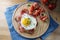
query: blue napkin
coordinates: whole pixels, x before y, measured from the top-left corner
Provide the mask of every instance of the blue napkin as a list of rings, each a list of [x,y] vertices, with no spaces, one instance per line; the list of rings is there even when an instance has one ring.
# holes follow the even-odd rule
[[[32,1],[33,2],[40,2],[40,0],[27,0],[28,2]]]
[[[8,7],[6,10],[5,14],[8,25],[10,32],[12,40],[34,40],[36,39],[31,39],[25,38],[18,34],[15,30],[12,24],[12,16],[15,9],[17,8],[18,4],[11,7]],[[46,37],[50,35],[49,34],[53,32],[58,26],[58,23],[57,23],[53,20],[51,16],[50,17],[50,22],[48,30],[40,37],[42,40],[45,40]]]

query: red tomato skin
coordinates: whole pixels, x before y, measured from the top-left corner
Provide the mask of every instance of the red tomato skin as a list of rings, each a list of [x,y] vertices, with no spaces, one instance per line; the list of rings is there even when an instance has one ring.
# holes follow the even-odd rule
[[[29,15],[32,15],[34,13],[30,11],[29,10]]]
[[[34,14],[32,15],[36,16],[40,15],[40,10],[35,10]]]
[[[45,10],[43,9],[41,9],[41,12],[45,12]]]
[[[29,10],[29,14],[32,15],[34,10],[34,6],[32,4]]]
[[[39,8],[39,4],[36,2],[33,3],[34,9],[38,9]]]
[[[45,5],[48,1],[49,0],[42,0],[42,1]]]
[[[49,4],[48,7],[51,11],[52,10],[57,7],[56,6],[55,4]]]
[[[21,12],[21,14],[27,13],[28,11],[28,9],[23,9]]]
[[[30,10],[30,12],[33,12],[34,11],[34,7],[35,6],[31,5]]]

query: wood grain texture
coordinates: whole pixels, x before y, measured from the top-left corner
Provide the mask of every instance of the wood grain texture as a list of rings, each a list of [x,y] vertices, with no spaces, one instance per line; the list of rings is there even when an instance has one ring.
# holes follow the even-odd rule
[[[27,1],[25,0],[0,0],[0,40],[11,40],[11,38],[8,26],[6,20],[4,13],[6,10],[6,8],[12,6],[21,2]],[[45,39],[47,40],[60,40],[60,26],[52,33],[50,33],[52,34]],[[60,12],[56,12],[54,9],[54,13],[53,11],[51,14],[55,21],[56,20],[60,25]],[[57,6],[57,11],[59,11],[60,11],[60,10],[58,10],[59,8]],[[56,19],[57,16],[57,21]],[[39,40],[38,38],[37,40]],[[58,5],[59,7],[59,4]]]

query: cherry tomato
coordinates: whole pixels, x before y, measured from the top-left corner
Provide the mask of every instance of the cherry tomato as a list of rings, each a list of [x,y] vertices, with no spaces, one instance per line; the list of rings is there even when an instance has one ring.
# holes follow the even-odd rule
[[[42,7],[41,12],[45,12],[45,11]]]
[[[29,14],[32,15],[34,10],[34,6],[32,4],[29,10]]]
[[[39,4],[36,2],[33,3],[34,9],[38,9],[39,8]]]
[[[27,13],[28,11],[28,9],[23,9],[21,12],[21,14]]]
[[[46,11],[42,8],[40,7],[38,9],[40,10],[40,14],[42,12],[44,12]]]
[[[43,8],[39,7],[38,10],[41,10]]]
[[[30,12],[33,12],[34,11],[34,7],[35,6],[31,5],[30,10]]]
[[[34,13],[30,11],[29,10],[29,14],[32,15]]]
[[[40,10],[35,10],[35,13],[34,11],[33,15],[38,16],[40,14]]]
[[[39,15],[38,14],[37,12],[39,11],[35,10],[36,11],[32,14],[35,16]]]
[[[42,1],[45,5],[48,1],[49,0],[42,0]]]
[[[49,4],[48,7],[51,11],[52,10],[57,6],[54,4]]]

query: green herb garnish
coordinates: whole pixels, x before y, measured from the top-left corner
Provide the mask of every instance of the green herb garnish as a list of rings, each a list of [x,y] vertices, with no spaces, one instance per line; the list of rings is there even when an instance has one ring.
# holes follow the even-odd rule
[[[31,3],[27,3],[29,4],[26,6],[30,7],[31,5]]]
[[[27,5],[30,7],[30,4]]]

